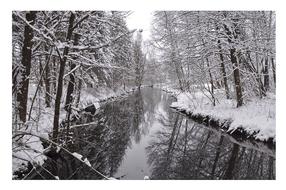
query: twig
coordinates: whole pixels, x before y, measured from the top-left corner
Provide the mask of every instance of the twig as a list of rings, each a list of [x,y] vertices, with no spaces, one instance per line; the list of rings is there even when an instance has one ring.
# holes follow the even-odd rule
[[[53,48],[51,48],[49,57],[48,58],[46,63],[40,76],[40,80],[38,84],[33,98],[31,104],[29,112],[28,121],[31,119],[31,114],[34,102],[36,98],[37,93],[39,89],[41,82],[42,79],[47,66],[48,66],[48,64],[50,60],[50,58],[52,54]],[[26,128],[27,130],[28,126],[28,124]]]
[[[16,134],[14,136],[22,135],[22,134],[34,136],[46,141],[47,141],[52,144],[60,148],[66,152],[71,155],[82,163],[89,167],[91,169],[95,172],[101,176],[106,179],[110,179],[109,178],[100,172],[95,169],[91,166],[87,165],[87,163],[73,155],[74,154],[70,152],[70,151],[56,143],[51,140],[47,139],[35,134],[27,132],[19,131],[17,132],[16,130]]]

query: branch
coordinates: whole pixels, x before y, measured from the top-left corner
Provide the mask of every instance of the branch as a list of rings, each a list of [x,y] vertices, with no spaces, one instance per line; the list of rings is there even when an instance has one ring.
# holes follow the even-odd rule
[[[41,33],[40,29],[38,29],[29,23],[27,20],[17,13],[13,13],[21,19],[21,20],[25,22],[25,24],[26,24],[35,31],[40,34],[46,39],[53,42],[53,39],[52,39],[48,36],[42,32]]]
[[[76,67],[71,70],[71,71],[66,74],[65,74],[63,78],[67,77],[69,75],[81,66],[82,65],[77,65]]]
[[[39,82],[36,89],[34,96],[32,100],[29,112],[28,121],[31,119],[31,114],[33,105],[38,91],[41,83],[41,81],[44,75],[46,68],[47,67],[50,60],[51,54],[52,56],[53,48],[51,48],[49,57],[48,58],[42,72],[40,76]],[[27,130],[28,126],[28,124],[26,128]]]
[[[39,29],[29,23],[27,20],[17,13],[12,12],[14,13],[12,14],[15,14],[17,16],[28,25],[28,26],[41,35],[48,41],[49,41],[53,44],[55,48],[57,53],[58,53],[60,61],[62,58],[58,48],[55,43],[56,42],[53,42],[57,40],[53,39],[45,34]]]
[[[69,55],[73,55],[79,57],[77,58],[81,58],[85,61],[92,63],[90,64],[86,63],[77,61],[68,57],[68,61],[69,60],[80,63],[81,64],[86,66],[97,67],[109,69],[119,69],[126,70],[125,68],[121,67],[111,66],[107,66],[99,64],[92,60],[88,58],[83,56],[76,53],[69,53]]]
[[[14,134],[13,138],[16,136],[23,135],[28,135],[37,137],[54,145],[65,151],[65,152],[69,154],[87,166],[95,172],[101,176],[106,179],[111,179],[109,178],[89,165],[84,161],[73,155],[74,154],[70,152],[70,151],[56,143],[39,135],[28,132],[20,131],[15,131],[15,135]]]
[[[79,24],[89,17],[89,13],[88,13],[84,16],[73,26],[72,31],[76,28],[77,28]]]
[[[130,34],[135,32],[137,30],[135,29],[127,33],[125,33],[115,38],[109,42],[99,46],[83,46],[85,47],[79,46],[73,46],[70,48],[81,50],[96,50],[106,47],[110,46],[110,45],[118,40],[123,37]]]

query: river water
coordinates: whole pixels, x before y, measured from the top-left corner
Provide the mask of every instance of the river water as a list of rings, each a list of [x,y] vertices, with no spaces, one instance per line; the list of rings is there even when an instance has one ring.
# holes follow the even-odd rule
[[[72,136],[69,147],[72,152],[76,152],[87,157],[93,167],[105,175],[119,179],[135,179],[142,180],[146,175],[151,179],[275,179],[275,150],[268,148],[262,144],[261,146],[254,145],[250,142],[238,142],[233,138],[221,131],[197,123],[182,114],[177,112],[169,107],[175,99],[168,94],[160,90],[151,88],[145,88],[135,92],[129,96],[104,105],[99,109],[95,115],[87,114],[82,114],[79,120],[72,124],[78,126],[72,129]],[[74,159],[69,157],[57,160],[57,167],[53,170],[60,179],[102,179],[102,177]]]

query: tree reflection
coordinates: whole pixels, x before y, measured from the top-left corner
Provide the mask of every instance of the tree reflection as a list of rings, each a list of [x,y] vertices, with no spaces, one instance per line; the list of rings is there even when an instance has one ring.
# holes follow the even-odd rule
[[[227,138],[221,134],[201,125],[195,123],[176,113],[169,112],[169,121],[164,118],[160,120],[161,124],[165,126],[165,130],[158,132],[154,139],[146,149],[148,153],[149,163],[152,167],[151,179],[275,179],[275,158],[262,152],[250,148],[242,147],[238,144],[233,143]]]
[[[94,168],[107,176],[114,176],[116,173],[123,159],[126,150],[130,145],[132,138],[138,143],[147,126],[146,126],[149,121],[146,119],[150,117],[144,117],[145,114],[152,115],[154,112],[156,102],[151,100],[153,98],[152,94],[143,100],[142,92],[139,90],[127,98],[123,99],[105,105],[100,109],[96,115],[86,114],[82,114],[81,116],[73,125],[78,124],[93,123],[87,126],[71,129],[72,133],[73,133],[72,140],[68,145],[68,149],[72,152],[76,152],[87,157],[93,168]],[[47,166],[57,168],[53,170],[53,173],[61,179],[101,179],[102,177],[92,171],[71,156],[64,153],[62,153],[62,159],[50,160]],[[143,93],[149,93],[144,91]]]
[[[132,118],[131,133],[134,137],[135,138],[135,142],[138,143],[140,140],[141,136],[140,123],[141,125],[143,118],[144,120],[143,107],[143,101],[142,97],[141,90],[137,90],[134,95],[133,98],[133,103]]]
[[[171,100],[170,96],[157,90],[144,90],[137,91],[129,97],[109,103],[103,106],[98,110],[96,115],[83,114],[71,125],[79,125],[79,127],[71,128],[72,137],[66,147],[72,152],[76,152],[87,157],[93,168],[108,176],[121,177],[116,175],[126,153],[127,148],[131,147],[134,142],[139,143],[143,135],[148,134],[150,127],[155,127],[152,133],[152,141],[148,142],[146,150],[151,171],[150,179],[275,179],[275,158],[266,152],[243,146],[232,142],[229,136],[225,135],[220,132],[198,124],[188,119],[183,115],[172,111],[169,107]],[[50,159],[44,164],[45,168],[61,179],[101,179],[103,178],[71,156],[62,152],[58,158]],[[41,175],[52,179],[49,174],[44,171],[32,178],[42,178]],[[80,125],[90,123],[89,125]]]

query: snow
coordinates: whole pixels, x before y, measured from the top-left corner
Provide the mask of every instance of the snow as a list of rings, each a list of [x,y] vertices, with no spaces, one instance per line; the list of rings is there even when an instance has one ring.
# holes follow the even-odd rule
[[[209,116],[214,119],[218,120],[222,122],[228,121],[231,122],[227,132],[233,133],[236,130],[240,128],[244,129],[249,135],[253,135],[256,139],[262,141],[266,141],[271,138],[276,142],[276,132],[275,128],[276,124],[276,115],[275,108],[276,96],[272,93],[268,93],[267,96],[261,99],[257,97],[251,98],[244,103],[246,104],[236,109],[236,100],[234,99],[228,100],[223,97],[218,97],[218,101],[216,106],[213,106],[211,103],[201,91],[190,93],[186,92],[178,94],[175,89],[172,94],[176,94],[177,102],[172,102],[171,107],[191,113],[195,115]],[[172,88],[167,90],[172,91]],[[215,92],[220,94],[220,91]]]
[[[117,180],[117,179],[113,177],[110,177],[106,179],[110,180]]]
[[[144,176],[144,180],[149,180],[150,179],[149,176]]]
[[[92,167],[88,159],[87,158],[83,159],[82,160],[83,156],[82,155],[76,152],[72,153],[73,156],[80,160],[84,162],[87,166]]]
[[[46,159],[46,156],[42,153],[44,152],[44,148],[41,141],[39,137],[26,135],[17,141],[14,138],[12,145],[13,149],[12,170],[14,172],[20,168],[24,169],[27,165],[29,160],[33,165],[42,165]],[[28,132],[39,136],[48,139],[48,135],[52,130],[53,113],[53,109],[49,108],[44,109],[42,114],[38,115],[38,109],[44,105],[44,100],[40,100],[36,99],[34,103],[34,109],[33,107],[31,118],[36,118],[37,122],[26,121],[25,125],[18,128],[18,132]],[[36,90],[36,85],[31,84],[29,90],[29,95],[28,93],[29,100],[31,100]],[[32,101],[28,101],[28,105],[27,108],[30,108],[31,102]],[[27,126],[27,130],[26,127]]]
[[[58,153],[59,153],[61,149],[58,145],[56,151]]]
[[[96,109],[98,109],[100,106],[101,105],[97,102],[94,102],[93,104]]]
[[[73,156],[80,160],[81,160],[83,156],[80,154],[76,152],[72,153]]]
[[[17,142],[13,139],[13,146],[12,144],[13,152],[13,169],[12,167],[13,172],[18,170],[21,168],[25,169],[29,161],[34,164],[42,165],[46,159],[46,157],[43,153],[45,150],[39,137],[26,135]],[[48,140],[49,135],[52,131],[54,112],[54,107],[49,108],[41,109],[41,114],[38,113],[38,108],[45,108],[45,103],[43,98],[41,98],[44,94],[40,94],[40,102],[38,98],[34,103],[31,118],[38,118],[37,122],[26,122],[27,128],[23,126],[17,131],[29,132],[44,138]],[[132,87],[126,90],[118,89],[120,90],[115,91],[109,88],[104,88],[100,87],[96,89],[92,88],[83,89],[79,105],[80,108],[84,108],[92,103],[96,109],[100,108],[100,102],[109,100],[114,98],[123,96],[134,90]],[[30,108],[31,102],[36,90],[37,85],[30,84],[28,98],[29,96],[28,106],[26,107]],[[66,113],[63,109],[64,101],[65,96],[63,95],[61,101],[60,122],[66,118]],[[82,161],[87,165],[91,167],[90,162],[86,159]],[[66,95],[66,88],[64,88],[62,93]],[[57,152],[59,152],[60,148],[57,148]],[[74,156],[81,157],[75,154]]]
[[[39,137],[26,135],[24,137],[17,141],[14,138],[12,145],[13,150],[12,169],[13,172],[18,170],[20,168],[24,169],[27,165],[29,160],[33,165],[42,165],[46,159],[46,157],[43,153],[45,150]],[[54,108],[45,108],[45,104],[44,100],[40,98],[35,100],[32,111],[31,118],[38,120],[34,122],[28,121],[24,124],[28,126],[26,130],[26,126],[22,126],[17,132],[26,132],[37,135],[45,139],[49,139],[49,135],[52,131],[54,112]],[[31,100],[35,93],[37,85],[30,84],[28,98]],[[65,112],[61,109],[60,116],[60,121],[65,118]],[[31,101],[28,102],[27,108],[30,108]],[[38,109],[41,108],[41,114],[38,114]],[[65,94],[65,88],[64,91]],[[64,97],[61,98],[64,99]]]
[[[121,97],[129,93],[130,92],[134,91],[134,88],[130,88],[126,90],[124,90],[121,88],[117,90],[113,90],[109,88],[103,87],[99,87],[95,88],[87,88],[83,89],[81,95],[80,99],[80,103],[79,107],[82,108],[84,108],[91,104],[93,104],[97,110],[100,106],[100,102],[106,101],[114,98]]]
[[[41,142],[39,138],[38,137],[30,136],[24,136],[23,138],[19,140],[21,142],[17,143],[13,143],[12,147],[13,149],[12,169],[14,171],[15,171],[20,168],[24,168],[27,163],[27,162],[23,160],[27,160],[31,161],[33,165],[39,164],[37,165],[42,165],[44,161],[46,158],[47,157],[42,154],[43,150],[43,148],[41,144],[39,143]],[[23,148],[23,146],[20,146],[21,144],[22,143],[27,145]]]
[[[92,167],[90,163],[86,157],[84,160],[84,162],[87,166]]]

